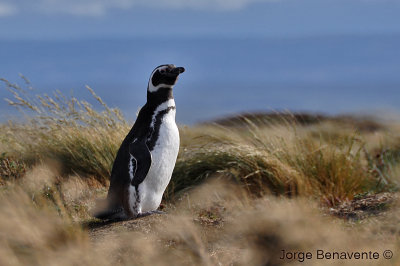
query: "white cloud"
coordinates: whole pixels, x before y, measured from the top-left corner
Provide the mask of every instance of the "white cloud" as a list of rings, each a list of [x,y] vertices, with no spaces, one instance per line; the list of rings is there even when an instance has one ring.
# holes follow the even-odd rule
[[[189,8],[194,9],[220,10],[231,10],[240,9],[250,4],[257,2],[277,2],[283,0],[162,0],[148,1],[142,0],[141,4],[153,7],[159,6],[172,8],[177,9]]]
[[[63,13],[76,15],[87,16],[99,16],[103,15],[110,9],[128,9],[132,7],[137,1],[133,0],[41,0],[37,6],[36,10],[40,12],[49,13]]]
[[[282,0],[38,0],[34,1],[30,0],[14,0],[16,4],[15,7],[9,4],[2,4],[0,1],[0,16],[3,14],[13,15],[17,10],[17,8],[26,12],[33,12],[51,14],[69,14],[81,16],[101,16],[113,9],[127,10],[132,8],[139,7],[164,8],[179,9],[190,9],[213,10],[235,10],[240,9],[250,4],[257,2],[271,2],[284,1]]]
[[[18,10],[16,6],[13,5],[8,3],[0,2],[0,17],[13,15],[16,14]]]
[[[80,16],[101,16],[114,9],[127,10],[138,7],[181,9],[214,10],[220,11],[227,10],[239,10],[254,3],[268,3],[288,1],[302,1],[306,2],[308,0],[13,0],[11,5],[9,0],[0,0],[0,16],[13,15],[18,11],[25,12],[31,12],[51,14],[70,14]],[[387,2],[399,2],[399,0],[353,0],[361,3],[382,1]],[[7,3],[3,1],[8,1]]]

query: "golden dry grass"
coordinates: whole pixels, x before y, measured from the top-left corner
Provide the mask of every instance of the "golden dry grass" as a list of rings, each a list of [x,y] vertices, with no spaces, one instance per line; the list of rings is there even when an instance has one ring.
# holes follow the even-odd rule
[[[0,265],[258,265],[273,265],[300,264],[300,259],[280,259],[281,250],[313,253],[314,258],[306,261],[306,265],[324,265],[328,263],[346,265],[398,265],[400,211],[397,194],[400,170],[400,124],[346,117],[309,119],[304,124],[291,114],[279,115],[274,114],[273,119],[257,116],[257,120],[242,117],[239,124],[219,123],[180,127],[181,147],[177,164],[162,205],[167,215],[155,215],[136,220],[107,224],[94,219],[89,215],[98,197],[105,197],[110,170],[116,151],[130,127],[117,109],[110,108],[90,89],[102,108],[99,112],[86,102],[64,97],[59,91],[53,96],[31,96],[32,92],[3,80],[4,85],[14,94],[10,104],[28,110],[26,122],[20,123],[10,122],[0,125]],[[380,255],[379,260],[319,260],[315,258],[317,249],[350,252],[377,251]],[[393,249],[395,257],[390,260],[381,258],[385,249]]]
[[[389,211],[355,223],[341,220],[332,216],[315,201],[305,198],[290,199],[265,196],[258,198],[249,197],[247,191],[236,184],[222,182],[217,179],[208,182],[183,195],[176,203],[165,208],[168,214],[151,216],[135,220],[109,224],[92,220],[86,217],[74,221],[68,214],[70,210],[66,200],[64,211],[56,208],[58,200],[50,199],[37,184],[29,184],[29,189],[17,185],[1,195],[0,218],[0,233],[2,237],[0,245],[1,265],[180,265],[285,265],[293,262],[298,263],[301,258],[293,259],[280,259],[282,251],[291,252],[312,252],[314,259],[307,260],[306,265],[324,265],[328,263],[344,265],[396,265],[399,261],[397,256],[391,260],[382,259],[383,251],[389,249],[397,252],[398,246],[400,211],[397,200],[392,203]],[[318,249],[333,252],[378,252],[381,257],[377,260],[317,260],[315,256]],[[72,198],[86,198],[89,188],[81,185],[81,180],[71,178],[69,185],[65,185],[54,198],[73,192]],[[43,189],[51,185],[52,170],[44,166],[34,170],[36,176],[42,179]],[[38,189],[34,202],[31,197],[34,188]],[[94,203],[95,195],[88,197],[90,202]],[[80,189],[76,191],[70,184],[75,184]]]

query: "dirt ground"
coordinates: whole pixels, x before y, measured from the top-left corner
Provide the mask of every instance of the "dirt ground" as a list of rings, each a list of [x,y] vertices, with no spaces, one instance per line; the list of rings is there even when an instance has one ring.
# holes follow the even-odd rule
[[[206,207],[198,208],[190,212],[189,219],[199,231],[200,238],[205,244],[205,249],[211,261],[202,262],[199,264],[210,264],[231,265],[243,261],[243,256],[258,256],[257,253],[245,253],[243,247],[237,246],[220,246],[220,241],[229,238],[226,234],[232,234],[232,219],[237,219],[232,217],[230,211],[218,202]],[[171,225],[171,219],[175,227],[180,230],[179,220],[174,220],[175,215],[180,215],[179,210],[175,206],[165,208],[166,214],[156,214],[132,220],[122,221],[103,221],[93,220],[83,225],[88,231],[91,243],[104,243],[112,241],[120,236],[136,232],[145,238],[150,238],[161,235],[159,240],[165,247],[179,250],[179,241],[187,241],[183,236],[178,242],[175,238],[166,239],[160,231],[160,226],[162,227],[166,224],[166,228]],[[398,208],[399,193],[392,193],[386,192],[373,195],[360,195],[351,201],[345,202],[334,208],[320,207],[318,210],[322,217],[327,217],[331,220],[339,220],[344,226],[344,232],[350,232],[372,219],[376,221],[381,221],[391,220],[390,216],[393,210]],[[257,234],[255,242],[259,242],[266,230],[271,231],[266,239],[261,241],[261,253],[268,249],[272,249],[269,256],[285,245],[290,246],[292,240],[280,239],[286,235],[288,228],[299,227],[299,220],[301,228],[295,230],[303,230],[307,234],[312,235],[311,231],[316,231],[318,236],[317,240],[311,239],[317,243],[324,243],[325,240],[320,241],[328,232],[334,235],[338,233],[337,238],[343,237],[348,239],[337,240],[341,245],[353,237],[351,232],[348,237],[337,229],[335,221],[331,231],[325,220],[316,224],[308,211],[304,211],[304,218],[300,213],[293,213],[293,217],[279,217],[276,221],[276,210],[271,210],[271,218],[274,222],[271,225],[268,217],[264,225],[259,226],[273,227],[268,229],[251,228]],[[363,244],[350,242],[352,247],[357,248],[357,244],[363,249],[370,247],[368,241],[363,240]],[[251,239],[253,233],[246,235],[238,228],[239,233],[238,237]],[[275,264],[267,265],[285,265],[294,261],[283,261],[275,260]],[[395,240],[399,233],[397,228],[397,232],[389,232]],[[396,230],[397,221],[393,221],[392,230]],[[261,261],[267,260],[272,263],[270,257],[266,258],[262,256]],[[307,250],[307,246],[303,243],[298,247]],[[308,236],[304,236],[304,242],[311,241]],[[346,265],[353,265],[351,261],[342,262]],[[375,238],[370,246],[376,248]],[[278,227],[274,229],[275,223],[278,223]],[[188,229],[182,225],[183,231]],[[253,261],[248,257],[245,261]],[[385,232],[382,237],[387,238]],[[317,264],[310,263],[318,266],[318,262],[313,262]],[[383,264],[389,261],[382,261]],[[288,219],[290,223],[286,225]],[[252,221],[247,221],[252,225]],[[281,229],[279,223],[283,225]],[[266,240],[269,244],[264,243]]]

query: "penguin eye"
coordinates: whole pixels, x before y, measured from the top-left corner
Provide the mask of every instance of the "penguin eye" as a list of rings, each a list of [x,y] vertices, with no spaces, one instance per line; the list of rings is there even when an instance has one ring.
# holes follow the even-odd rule
[[[159,71],[161,72],[159,73],[164,74],[165,73],[165,69],[163,69]]]

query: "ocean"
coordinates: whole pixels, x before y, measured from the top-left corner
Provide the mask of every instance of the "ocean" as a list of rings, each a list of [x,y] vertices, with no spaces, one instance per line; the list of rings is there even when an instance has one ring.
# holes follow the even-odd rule
[[[110,106],[120,108],[128,120],[133,121],[137,111],[146,99],[146,88],[149,76],[153,68],[161,64],[170,63],[186,68],[174,90],[177,107],[177,121],[182,124],[190,124],[237,113],[256,111],[277,111],[282,110],[315,112],[327,114],[356,113],[400,112],[400,35],[340,35],[338,36],[319,36],[276,38],[185,38],[165,37],[161,38],[47,40],[0,40],[0,77],[22,86],[25,82],[18,76],[19,72],[30,80],[36,94],[51,93],[57,89],[69,95],[95,103],[84,85],[89,85]],[[0,102],[1,121],[14,118],[16,113],[4,100]],[[4,84],[0,82],[0,98],[10,98],[11,94],[5,88]]]

